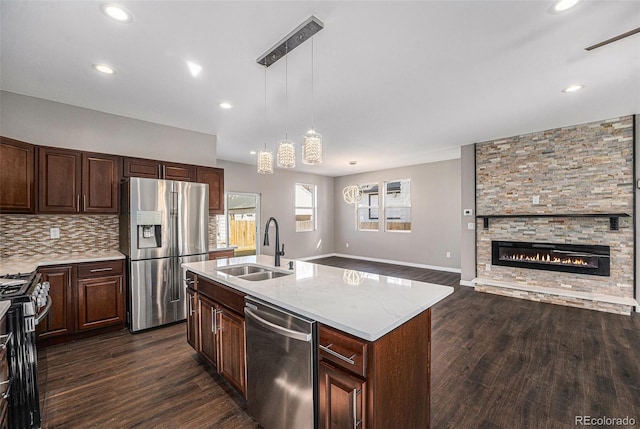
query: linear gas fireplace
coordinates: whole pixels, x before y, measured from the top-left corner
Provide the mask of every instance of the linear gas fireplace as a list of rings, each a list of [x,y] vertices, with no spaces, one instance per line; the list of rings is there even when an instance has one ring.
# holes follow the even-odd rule
[[[599,245],[585,245],[563,244],[524,242],[500,241],[492,241],[492,265],[498,265],[534,269],[566,272],[600,276],[610,276],[610,247]]]

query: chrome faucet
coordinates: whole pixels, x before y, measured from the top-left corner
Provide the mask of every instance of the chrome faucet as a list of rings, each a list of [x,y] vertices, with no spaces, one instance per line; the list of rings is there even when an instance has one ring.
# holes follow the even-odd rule
[[[284,256],[285,254],[284,248],[284,244],[282,244],[282,250],[280,250],[279,231],[279,226],[277,221],[274,217],[270,217],[267,222],[265,229],[265,232],[263,244],[265,246],[269,246],[269,227],[272,220],[275,224],[276,230],[276,238],[275,247],[276,245],[275,254],[275,259],[274,266],[280,266],[280,256]]]

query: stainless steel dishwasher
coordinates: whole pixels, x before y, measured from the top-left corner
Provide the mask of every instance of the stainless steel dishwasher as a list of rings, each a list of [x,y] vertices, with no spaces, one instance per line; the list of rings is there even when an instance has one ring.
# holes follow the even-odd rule
[[[317,329],[315,322],[251,297],[245,297],[246,333],[247,387],[247,401],[248,411],[264,429],[312,429],[316,426],[317,416]]]

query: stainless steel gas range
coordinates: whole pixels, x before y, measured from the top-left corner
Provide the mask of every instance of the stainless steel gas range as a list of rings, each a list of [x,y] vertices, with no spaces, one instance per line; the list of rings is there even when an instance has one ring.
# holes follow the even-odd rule
[[[35,272],[0,276],[0,300],[7,300],[11,302],[6,318],[8,334],[4,345],[8,350],[9,370],[9,379],[3,395],[8,401],[9,411],[9,428],[39,428],[41,424],[37,375],[37,355],[35,327],[46,315],[50,308],[52,301],[48,295],[49,287],[48,282],[40,283],[40,275]]]

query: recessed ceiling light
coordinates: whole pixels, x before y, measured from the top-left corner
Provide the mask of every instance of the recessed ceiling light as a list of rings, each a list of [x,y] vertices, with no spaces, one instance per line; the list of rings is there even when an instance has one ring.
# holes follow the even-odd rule
[[[553,9],[557,12],[561,12],[569,9],[576,5],[579,1],[580,0],[561,0],[557,1]]]
[[[133,18],[132,14],[128,10],[123,7],[116,4],[110,3],[104,3],[100,5],[101,11],[106,15],[111,18],[119,22],[124,23],[128,23],[132,22]]]
[[[580,90],[584,88],[584,86],[583,85],[575,84],[567,87],[562,90],[563,93],[572,93]]]
[[[112,75],[116,73],[116,70],[112,67],[108,65],[104,64],[92,64],[93,68],[98,71],[102,73]]]
[[[249,152],[251,155],[256,155],[257,152],[253,150]]]
[[[195,77],[199,75],[199,74],[202,70],[202,66],[196,63],[191,61],[186,62],[190,72],[194,78]]]
[[[224,109],[229,109],[233,106],[229,103],[227,102],[221,102],[218,106]]]

